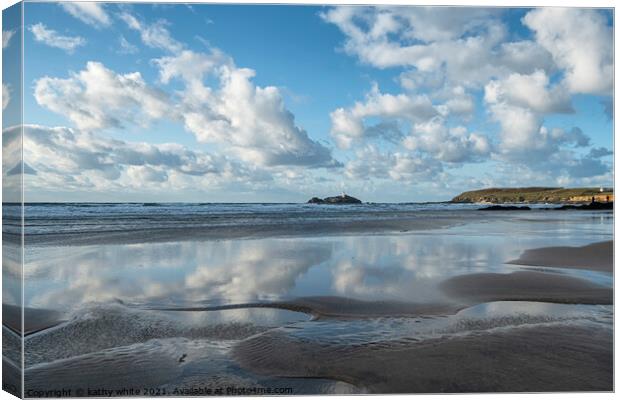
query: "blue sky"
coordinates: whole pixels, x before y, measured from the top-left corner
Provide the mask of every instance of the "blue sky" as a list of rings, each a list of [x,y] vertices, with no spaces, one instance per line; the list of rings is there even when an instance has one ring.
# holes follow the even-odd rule
[[[604,107],[613,100],[612,18],[610,11],[582,9],[488,9],[215,5],[171,5],[84,3],[25,3],[24,58],[25,161],[30,172],[26,178],[26,201],[304,201],[313,195],[326,196],[345,191],[367,201],[385,202],[446,200],[464,190],[490,186],[612,186],[612,122]],[[17,44],[9,42],[5,52]]]

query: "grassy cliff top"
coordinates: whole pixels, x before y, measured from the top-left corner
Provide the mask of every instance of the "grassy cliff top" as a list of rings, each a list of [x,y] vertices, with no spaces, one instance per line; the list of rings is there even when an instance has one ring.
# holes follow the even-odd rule
[[[464,192],[453,198],[451,202],[481,202],[500,203],[523,202],[547,202],[551,203],[556,202],[565,202],[577,197],[584,196],[602,196],[613,195],[613,190],[607,189],[602,193],[599,188],[571,188],[549,187],[526,187],[522,188],[489,188]]]

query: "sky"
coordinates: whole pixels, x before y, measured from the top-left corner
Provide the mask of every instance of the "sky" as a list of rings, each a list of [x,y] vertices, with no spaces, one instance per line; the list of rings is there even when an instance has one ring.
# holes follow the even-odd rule
[[[312,197],[347,193],[370,202],[446,201],[462,191],[485,187],[534,186],[613,186],[613,131],[613,23],[611,10],[574,8],[494,8],[140,4],[62,3],[24,3],[24,177],[25,201],[303,202]],[[3,88],[3,144],[6,153],[20,132],[10,117],[20,105],[9,75]],[[19,35],[5,23],[3,53],[19,50]],[[12,168],[4,167],[5,178]]]

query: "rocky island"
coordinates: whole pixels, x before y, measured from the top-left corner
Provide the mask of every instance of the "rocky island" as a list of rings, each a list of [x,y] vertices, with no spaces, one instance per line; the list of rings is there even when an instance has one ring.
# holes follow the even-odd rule
[[[354,197],[347,195],[343,193],[342,195],[323,198],[323,199],[316,197],[311,198],[307,203],[312,204],[361,204],[362,201]]]

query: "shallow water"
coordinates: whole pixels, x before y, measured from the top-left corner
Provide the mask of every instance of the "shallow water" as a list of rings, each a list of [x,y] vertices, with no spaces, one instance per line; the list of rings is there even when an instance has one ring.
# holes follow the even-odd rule
[[[261,338],[282,338],[315,349],[298,357],[301,366],[326,349],[402,349],[436,340],[447,340],[526,328],[565,327],[612,330],[613,307],[608,305],[570,305],[526,301],[465,304],[438,289],[444,280],[463,274],[534,270],[580,278],[608,288],[614,285],[610,274],[573,269],[510,265],[506,261],[516,259],[526,249],[549,246],[579,246],[612,239],[613,217],[611,213],[579,212],[543,212],[485,213],[463,210],[448,210],[452,223],[439,229],[426,225],[434,216],[412,208],[400,212],[420,213],[425,226],[404,232],[391,230],[321,235],[311,230],[306,235],[281,233],[232,239],[228,236],[209,240],[145,240],[96,245],[44,239],[25,249],[25,306],[63,312],[58,325],[26,337],[26,388],[97,386],[118,389],[134,384],[167,390],[217,387],[292,387],[295,393],[347,393],[382,390],[382,386],[367,386],[334,370],[325,375],[307,373],[288,377],[277,372],[277,365],[264,356]],[[5,303],[18,294],[17,276],[5,267]],[[54,221],[45,221],[43,229],[52,237]],[[224,209],[217,212],[239,215],[239,208]],[[350,218],[363,219],[363,212],[356,210]],[[187,307],[197,311],[170,311]],[[262,369],[264,363],[270,365],[269,374]],[[294,218],[312,218],[301,213]]]
[[[391,300],[421,302],[440,301],[443,296],[435,289],[438,282],[454,275],[478,272],[510,272],[522,268],[504,263],[518,257],[524,249],[556,245],[577,246],[612,238],[612,219],[585,213],[578,219],[575,214],[555,213],[536,220],[516,218],[470,223],[445,229],[395,234],[281,238],[141,243],[137,244],[85,246],[30,246],[25,251],[25,306],[73,310],[91,302],[105,302],[118,300],[148,304],[187,305],[212,305],[281,300],[307,296],[340,296],[366,300]],[[559,270],[554,271],[587,277],[611,283],[603,277],[589,272]]]

